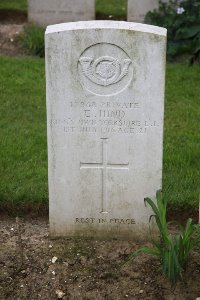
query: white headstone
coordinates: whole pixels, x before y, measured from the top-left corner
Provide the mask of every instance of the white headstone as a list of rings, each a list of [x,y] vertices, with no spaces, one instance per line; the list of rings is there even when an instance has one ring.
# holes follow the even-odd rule
[[[149,11],[153,11],[154,9],[158,9],[159,5],[159,0],[128,0],[128,6],[127,10],[128,14],[127,20],[133,22],[139,22],[143,23],[145,18],[145,16]],[[169,0],[162,0],[162,2],[169,2]]]
[[[151,212],[149,208],[144,206],[144,197],[150,197],[155,198],[156,191],[161,188],[162,168],[163,121],[164,101],[165,61],[166,29],[142,24],[108,21],[90,21],[55,25],[47,27],[46,34],[46,65],[47,99],[48,147],[50,219],[50,231],[52,235],[72,236],[77,235],[100,237],[122,237],[143,238],[148,231],[148,223]]]
[[[28,0],[28,17],[29,21],[41,26],[46,26],[51,24],[55,24],[65,22],[80,21],[95,20],[95,0]]]

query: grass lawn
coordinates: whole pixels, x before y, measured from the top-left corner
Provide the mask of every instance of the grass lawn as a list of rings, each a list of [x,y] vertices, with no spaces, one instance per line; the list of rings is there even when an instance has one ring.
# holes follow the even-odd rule
[[[46,132],[45,99],[45,81],[44,60],[40,59],[28,58],[24,59],[4,58],[0,57],[0,67],[1,71],[0,76],[1,112],[0,124],[2,140],[0,150],[1,164],[0,168],[1,172],[0,187],[0,201],[18,202],[19,201],[47,201],[47,175]]]
[[[18,58],[0,57],[0,66],[1,70],[0,77],[1,111],[0,125],[1,131],[1,141],[0,154],[1,158],[0,167],[1,172],[0,185],[0,201],[12,204],[36,202],[43,203],[48,201],[47,174],[46,118],[45,101],[45,81],[44,60],[36,58]],[[172,64],[167,66],[166,95],[165,120],[164,157],[163,188],[164,195],[169,201],[169,205],[174,208],[195,208],[198,204],[198,198],[200,191],[200,132],[199,128],[200,112],[200,100],[199,67],[189,67],[185,65]]]
[[[168,200],[171,207],[180,208],[198,207],[198,202],[200,191],[200,132],[199,128],[200,112],[200,101],[199,66],[189,67],[186,65],[171,64],[167,66],[165,110],[164,153],[163,187],[164,195]]]
[[[0,9],[10,9],[15,10],[26,11],[27,9],[27,0],[0,0]]]

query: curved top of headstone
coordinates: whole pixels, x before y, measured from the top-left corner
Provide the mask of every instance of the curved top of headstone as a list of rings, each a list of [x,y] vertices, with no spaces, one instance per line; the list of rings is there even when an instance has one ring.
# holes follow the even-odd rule
[[[166,36],[167,31],[165,28],[156,26],[138,23],[121,21],[80,21],[78,22],[71,22],[52,25],[48,26],[45,33],[47,34],[52,33],[75,30],[92,29],[112,29],[131,30],[148,33]]]

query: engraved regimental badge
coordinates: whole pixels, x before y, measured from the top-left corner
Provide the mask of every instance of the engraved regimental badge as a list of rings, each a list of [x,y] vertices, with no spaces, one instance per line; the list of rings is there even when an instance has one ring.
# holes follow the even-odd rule
[[[88,91],[94,94],[99,95],[112,95],[116,94],[120,92],[127,87],[131,80],[133,72],[132,67],[132,62],[126,53],[122,49],[115,45],[103,43],[94,45],[86,49],[82,54],[79,59],[78,68],[79,74],[81,81],[82,86]]]

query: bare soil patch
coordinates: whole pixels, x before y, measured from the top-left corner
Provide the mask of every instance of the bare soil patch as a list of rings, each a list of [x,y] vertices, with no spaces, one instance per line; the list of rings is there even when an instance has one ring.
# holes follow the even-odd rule
[[[16,56],[20,56],[24,55],[24,50],[20,48],[19,43],[19,36],[22,31],[25,24],[0,24],[0,55]]]
[[[200,296],[200,248],[195,250],[191,255],[187,270],[183,277],[183,281],[178,283],[174,290],[170,285],[166,278],[163,277],[160,270],[160,263],[158,259],[144,255],[138,257],[133,261],[124,265],[124,263],[131,252],[144,244],[131,241],[120,241],[116,240],[106,241],[97,241],[93,239],[74,238],[60,239],[53,240],[49,238],[48,231],[48,223],[47,219],[30,219],[22,222],[21,227],[22,247],[20,247],[19,236],[15,219],[5,218],[0,223],[0,299],[45,299],[58,299],[59,295],[63,299],[79,299],[88,300],[113,299],[117,300],[120,299],[185,300],[194,300]],[[23,263],[21,266],[21,257],[23,257]],[[56,261],[52,262],[53,257]]]
[[[1,9],[0,12],[0,55],[15,56],[21,56],[25,55],[25,51],[20,47],[19,42],[19,36],[23,30],[23,28],[27,22],[27,14],[26,12],[11,10]]]

